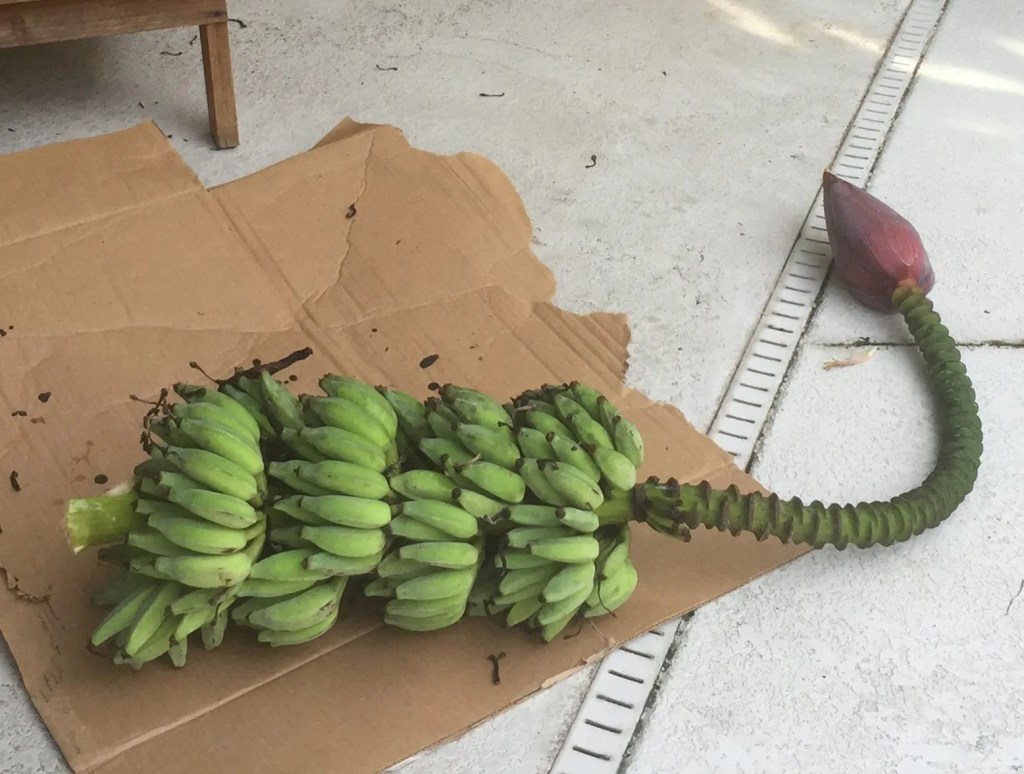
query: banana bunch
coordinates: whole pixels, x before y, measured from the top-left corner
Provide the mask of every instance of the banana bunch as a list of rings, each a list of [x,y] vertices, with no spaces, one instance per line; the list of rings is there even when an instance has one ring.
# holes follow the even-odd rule
[[[176,666],[184,665],[188,636],[198,630],[207,650],[219,646],[224,636],[228,611],[263,549],[266,536],[266,518],[261,509],[267,488],[258,422],[238,402],[221,392],[187,384],[176,384],[175,391],[184,401],[161,407],[164,415],[154,414],[146,429],[165,443],[150,443],[149,458],[134,469],[135,509],[143,524],[129,531],[123,542],[100,549],[99,559],[123,568],[94,598],[95,602],[112,608],[94,631],[91,640],[95,647],[112,640],[117,649],[113,661],[136,668],[167,653]]]

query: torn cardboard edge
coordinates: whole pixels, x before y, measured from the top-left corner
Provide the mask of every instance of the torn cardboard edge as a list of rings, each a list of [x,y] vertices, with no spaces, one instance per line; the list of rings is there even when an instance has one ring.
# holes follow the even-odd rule
[[[90,464],[126,471],[136,462],[137,407],[104,397],[102,414],[83,409],[111,392],[145,394],[184,376],[181,363],[196,358],[215,369],[313,344],[317,358],[296,367],[297,386],[312,387],[323,364],[423,396],[427,380],[468,383],[495,394],[579,377],[608,393],[641,426],[651,446],[646,471],[687,481],[707,478],[748,489],[758,486],[674,407],[653,403],[624,386],[629,332],[623,314],[572,315],[552,305],[554,275],[530,251],[532,229],[520,198],[496,165],[472,153],[444,157],[411,148],[397,129],[345,121],[312,149],[239,180],[205,190],[151,124],[66,145],[0,158],[0,171],[22,174],[18,210],[0,190],[0,207],[12,210],[0,256],[15,271],[0,288],[0,304],[17,317],[19,335],[4,338],[24,386],[3,382],[0,403],[42,383],[75,377],[54,406],[63,422],[16,429],[47,455],[33,455],[18,511],[54,508],[38,495],[38,481],[66,482],[46,495],[81,496],[74,474],[85,463],[64,461],[68,446],[98,437]],[[0,557],[9,570],[14,554],[27,587],[52,586],[51,600],[41,606],[0,594],[0,619],[33,700],[73,766],[82,771],[119,772],[176,764],[211,771],[249,759],[260,766],[295,765],[270,743],[265,707],[285,708],[300,729],[291,739],[307,768],[331,766],[340,752],[359,748],[350,770],[377,770],[465,731],[631,637],[757,577],[807,550],[702,532],[687,546],[636,527],[635,552],[642,580],[628,609],[585,636],[540,648],[520,635],[469,620],[435,637],[404,637],[376,622],[288,654],[271,654],[234,642],[171,675],[152,669],[133,676],[99,670],[77,647],[95,621],[80,587],[97,573],[71,558],[62,535],[44,525],[5,518]],[[482,683],[471,656],[488,642],[501,646],[518,664],[498,689],[474,693]],[[374,719],[395,719],[438,694],[450,697],[445,710],[403,723],[402,738],[374,732]],[[340,695],[359,710],[324,738],[323,715]],[[89,301],[88,316],[58,303],[70,286]],[[406,665],[398,683],[379,670],[382,652]],[[415,365],[428,347],[444,354],[426,373]],[[55,186],[49,173],[73,171],[77,186]],[[92,191],[88,171],[115,169]],[[218,742],[196,751],[193,741],[210,737]],[[120,153],[127,159],[111,167],[103,159]],[[144,295],[155,282],[164,296]],[[141,205],[125,208],[133,192]]]

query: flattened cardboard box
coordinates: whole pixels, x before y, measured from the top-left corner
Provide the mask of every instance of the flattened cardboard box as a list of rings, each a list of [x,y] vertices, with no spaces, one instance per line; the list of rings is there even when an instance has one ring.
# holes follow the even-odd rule
[[[757,489],[757,484],[680,414],[623,387],[629,329],[620,314],[571,315],[551,305],[554,278],[530,251],[531,226],[520,199],[500,169],[476,155],[439,156],[413,149],[396,128],[343,122],[314,149],[235,182],[207,191],[152,124],[0,157],[0,424],[0,471],[18,471],[21,492],[4,485],[0,499],[0,562],[10,591],[0,593],[0,626],[33,700],[74,770],[83,772],[378,771],[469,727],[599,656],[609,648],[753,579],[806,550],[704,531],[685,545],[635,525],[634,556],[642,580],[627,606],[547,645],[487,620],[469,619],[441,633],[414,634],[383,627],[375,604],[363,600],[328,635],[302,647],[271,649],[255,643],[248,630],[232,630],[222,647],[209,653],[194,645],[183,671],[160,662],[135,674],[87,651],[87,638],[102,612],[89,605],[89,596],[107,572],[90,552],[72,556],[61,528],[66,499],[103,491],[95,477],[123,480],[139,460],[140,403],[176,380],[203,378],[187,366],[193,360],[218,376],[258,358],[268,361],[309,345],[314,354],[293,368],[296,389],[314,392],[320,375],[334,369],[426,397],[430,382],[468,384],[502,397],[545,383],[579,379],[607,392],[642,429],[649,455],[641,474]],[[504,650],[502,681],[493,686],[488,654]]]

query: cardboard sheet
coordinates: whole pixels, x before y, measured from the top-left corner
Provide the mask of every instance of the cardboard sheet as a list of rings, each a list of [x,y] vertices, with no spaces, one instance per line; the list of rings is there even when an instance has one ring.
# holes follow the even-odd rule
[[[144,400],[181,378],[203,381],[190,360],[216,375],[309,346],[314,354],[292,369],[298,390],[315,391],[319,376],[332,369],[427,396],[429,382],[470,384],[502,397],[543,383],[579,379],[607,392],[644,432],[648,456],[641,474],[759,487],[677,411],[622,388],[630,333],[622,315],[571,315],[552,306],[553,276],[530,251],[531,226],[520,199],[499,168],[477,155],[438,156],[411,148],[398,129],[344,121],[314,149],[230,184],[206,191],[153,124],[0,157],[0,560],[7,591],[0,590],[0,626],[35,704],[73,768],[79,772],[377,771],[460,732],[650,627],[711,600],[806,551],[800,548],[701,531],[686,545],[636,525],[634,556],[642,580],[625,608],[548,645],[478,618],[430,635],[383,628],[376,605],[362,602],[330,634],[300,648],[271,649],[255,643],[250,631],[236,628],[215,652],[193,648],[184,671],[161,663],[133,673],[87,651],[85,642],[101,614],[88,598],[106,572],[91,551],[72,556],[60,527],[66,498],[96,494],[125,477],[142,457],[138,442]],[[488,654],[504,650],[501,685],[491,685]],[[6,485],[9,472],[17,470],[20,492]],[[439,355],[429,368],[419,365],[426,355]]]

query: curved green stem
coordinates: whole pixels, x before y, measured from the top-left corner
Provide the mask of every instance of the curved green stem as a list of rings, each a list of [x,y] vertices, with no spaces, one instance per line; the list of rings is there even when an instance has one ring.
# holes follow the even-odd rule
[[[137,494],[131,487],[123,490],[96,497],[69,499],[65,514],[65,531],[73,551],[77,553],[85,548],[111,544],[121,541],[130,530],[144,525],[145,517],[137,513],[135,507]]]
[[[715,490],[707,482],[697,485],[680,485],[674,482],[660,483],[654,480],[638,485],[643,505],[636,518],[647,521],[654,529],[686,540],[698,525],[736,534],[747,531],[762,539],[772,536],[782,541],[821,547],[829,543],[840,549],[853,545],[864,548],[904,541],[947,519],[974,488],[983,448],[982,431],[974,390],[956,345],[923,291],[919,287],[900,288],[892,296],[924,359],[938,405],[942,434],[940,451],[934,469],[919,486],[889,500],[840,505],[815,501],[806,505],[798,498],[783,500],[775,494],[741,494],[734,485],[725,490]]]

